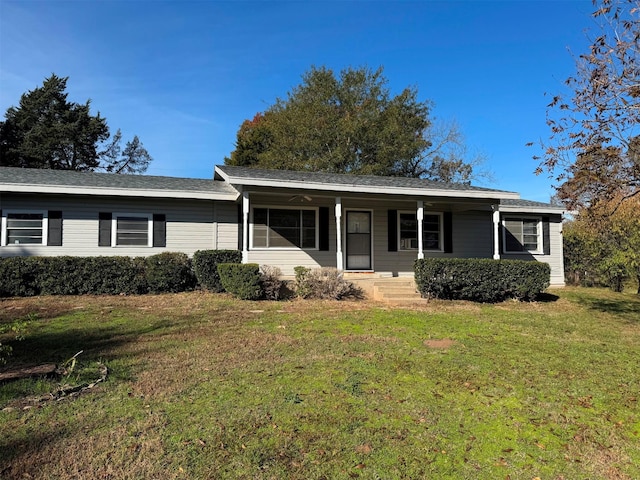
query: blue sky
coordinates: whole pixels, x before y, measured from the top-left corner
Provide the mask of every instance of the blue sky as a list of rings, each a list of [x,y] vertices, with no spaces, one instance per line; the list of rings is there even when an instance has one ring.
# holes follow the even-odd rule
[[[66,88],[72,101],[83,102],[91,98],[93,114],[99,111],[107,120],[113,134],[120,127],[125,141],[137,134],[154,159],[147,174],[207,178],[233,149],[236,133],[242,121],[262,111],[300,82],[300,77],[312,64],[339,70],[348,66],[383,67],[393,94],[410,85],[418,89],[420,99],[434,101],[433,117],[446,121],[456,120],[464,133],[468,147],[487,156],[484,168],[493,172],[493,181],[478,184],[521,193],[522,197],[547,202],[554,189],[548,175],[534,176],[539,147],[525,147],[526,142],[549,139],[545,118],[548,95],[563,91],[563,81],[576,70],[570,50],[578,55],[586,50],[593,6],[589,0],[551,1],[372,1],[247,2],[134,0],[130,1],[0,0],[0,112],[18,103],[21,94],[36,87],[51,73],[70,77]]]

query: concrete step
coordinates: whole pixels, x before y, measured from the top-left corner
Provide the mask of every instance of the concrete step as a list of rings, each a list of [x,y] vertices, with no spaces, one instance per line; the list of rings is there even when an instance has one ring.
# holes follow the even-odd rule
[[[388,303],[399,304],[416,302],[421,300],[421,295],[417,292],[415,283],[412,278],[392,278],[390,279],[382,279],[374,281],[373,294],[373,298]]]

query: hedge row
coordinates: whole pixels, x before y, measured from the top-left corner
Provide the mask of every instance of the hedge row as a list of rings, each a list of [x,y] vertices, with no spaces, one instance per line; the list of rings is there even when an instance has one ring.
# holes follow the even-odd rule
[[[97,294],[136,294],[189,291],[199,284],[208,289],[212,278],[218,276],[215,262],[200,262],[194,272],[195,261],[193,263],[185,253],[166,252],[148,257],[123,257],[116,256],[94,257],[12,257],[0,259],[0,297],[17,296]],[[201,251],[194,254],[199,258],[222,258],[229,262],[235,260],[237,251]]]
[[[497,302],[512,298],[520,300],[534,300],[550,285],[550,266],[545,263],[531,261],[509,260],[473,259],[439,259],[429,258],[415,261],[415,279],[419,290],[424,298],[459,299],[481,302]]]

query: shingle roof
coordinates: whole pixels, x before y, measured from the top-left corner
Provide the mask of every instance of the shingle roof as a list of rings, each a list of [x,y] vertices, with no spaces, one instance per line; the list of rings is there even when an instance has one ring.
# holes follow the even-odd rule
[[[63,189],[68,193],[84,193],[88,189],[95,190],[95,193],[106,194],[118,192],[149,192],[157,196],[205,197],[226,196],[237,196],[237,191],[224,182],[215,182],[210,179],[202,179],[141,175],[121,175],[117,174],[44,169],[34,169],[11,167],[0,167],[0,191],[22,189],[32,187],[34,191],[41,191],[45,188],[52,187]]]
[[[474,186],[458,183],[448,183],[416,178],[363,175],[339,174],[319,172],[311,172],[284,170],[271,170],[222,165],[215,167],[216,173],[233,183],[248,184],[257,184],[256,182],[290,183],[305,184],[312,188],[314,186],[325,186],[334,187],[338,190],[344,190],[350,187],[357,187],[361,190],[369,188],[373,191],[379,191],[383,189],[408,190],[417,190],[467,193],[472,192],[488,194],[484,196],[493,196],[501,194],[512,197],[517,197],[516,193],[506,191]]]
[[[503,199],[499,202],[501,207],[506,207],[512,210],[517,208],[528,209],[533,209],[543,211],[552,211],[561,212],[565,210],[564,207],[548,203],[541,202],[523,199]]]

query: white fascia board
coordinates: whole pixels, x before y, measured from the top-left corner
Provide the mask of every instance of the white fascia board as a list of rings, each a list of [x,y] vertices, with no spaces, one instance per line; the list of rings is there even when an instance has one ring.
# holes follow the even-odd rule
[[[296,182],[268,179],[235,178],[224,175],[223,172],[219,172],[222,177],[233,186],[237,185],[258,186],[295,189],[305,189],[327,191],[336,191],[354,193],[384,194],[401,195],[439,197],[472,198],[493,199],[503,198],[512,199],[519,199],[520,195],[514,192],[492,191],[464,190],[454,190],[419,188],[410,188],[377,186],[334,184],[330,184],[306,182]]]
[[[546,207],[524,206],[509,206],[499,205],[499,212],[512,213],[523,213],[542,214],[540,213],[558,214],[562,215],[566,211],[561,207]]]
[[[221,200],[236,201],[240,193],[226,193],[189,191],[185,190],[181,191],[132,189],[122,189],[91,187],[72,187],[56,185],[42,185],[8,184],[0,185],[0,192],[29,193],[46,193],[74,195],[111,196],[134,197],[171,198]]]

